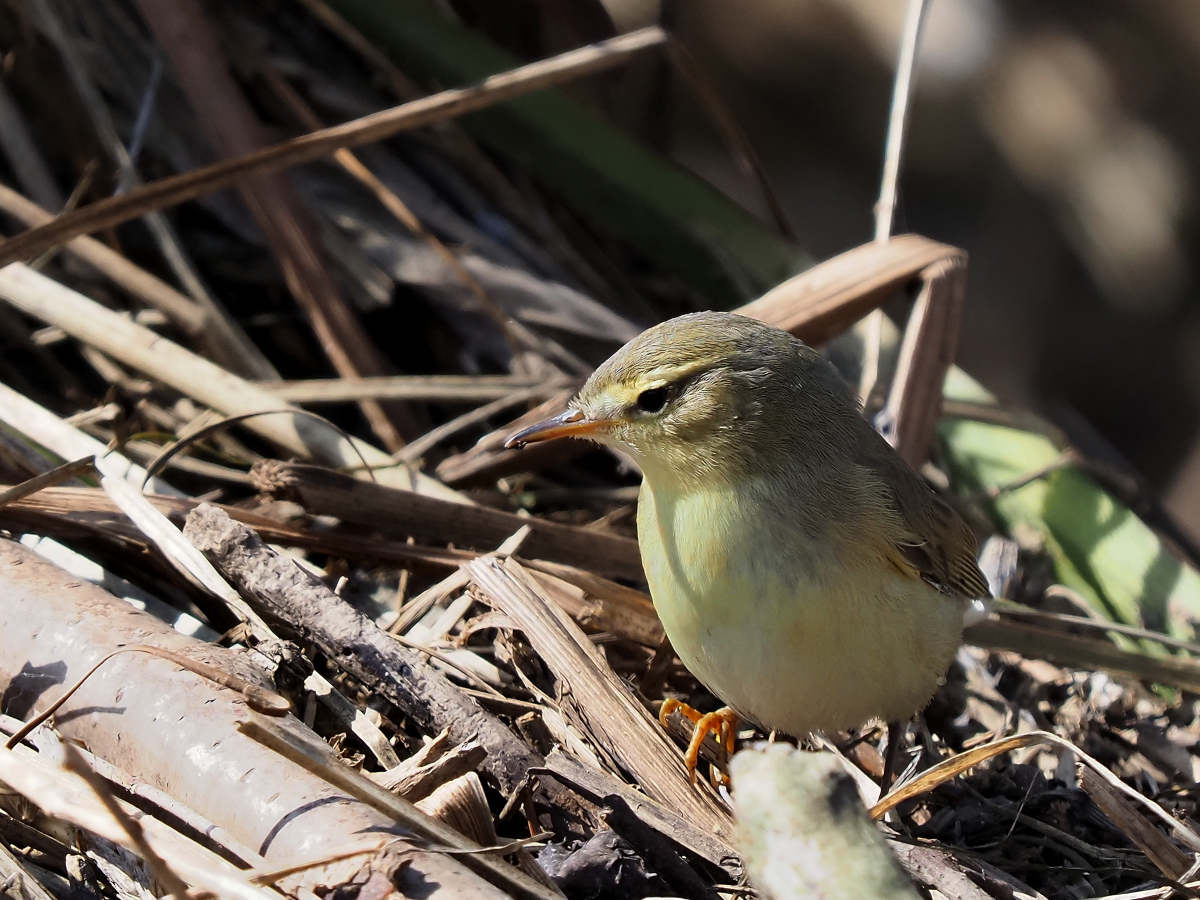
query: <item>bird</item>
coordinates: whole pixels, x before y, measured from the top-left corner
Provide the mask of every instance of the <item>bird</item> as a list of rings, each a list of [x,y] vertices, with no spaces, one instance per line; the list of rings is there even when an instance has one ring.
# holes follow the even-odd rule
[[[950,504],[922,479],[863,418],[856,395],[822,355],[782,329],[734,313],[698,312],[676,317],[645,330],[596,369],[562,413],[511,435],[507,447],[562,437],[583,438],[627,452],[642,471],[636,526],[645,576],[666,636],[686,668],[726,706],[706,716],[684,709],[696,725],[686,759],[693,779],[700,742],[710,729],[731,749],[738,720],[796,737],[859,727],[875,719],[890,723],[884,788],[891,778],[903,724],[928,703],[957,653],[969,604],[989,596],[988,584],[977,563],[975,534]]]

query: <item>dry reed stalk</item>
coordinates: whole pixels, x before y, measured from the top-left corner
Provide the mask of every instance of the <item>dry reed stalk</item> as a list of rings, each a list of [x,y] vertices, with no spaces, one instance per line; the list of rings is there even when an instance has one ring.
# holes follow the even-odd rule
[[[31,497],[15,502],[0,512],[0,519],[13,528],[41,533],[74,536],[84,533],[101,540],[145,542],[144,538],[103,490],[96,488],[48,488]],[[467,552],[353,535],[339,534],[292,527],[235,506],[222,506],[223,510],[236,520],[251,527],[271,543],[349,559],[364,559],[436,572],[456,568],[476,555]],[[189,498],[144,495],[152,505],[179,525],[201,501]]]
[[[522,528],[532,529],[522,548],[523,554],[590,569],[601,574],[638,579],[642,577],[640,555],[635,540],[579,527],[538,520],[480,506],[468,507],[434,498],[417,496],[316,467],[265,460],[256,465],[253,475],[260,490],[277,498],[297,501],[309,512],[367,526],[393,538],[422,537],[437,543],[451,542],[462,548],[491,549]]]
[[[79,776],[51,764],[26,747],[18,747],[11,750],[0,748],[0,776],[44,812],[102,836],[136,853],[137,849],[125,830]],[[149,816],[141,815],[140,821],[150,845],[189,883],[234,900],[270,900],[272,893],[251,883],[233,865]],[[128,806],[128,811],[139,814],[134,808]]]
[[[281,173],[265,173],[238,182],[238,192],[264,235],[290,293],[302,309],[333,368],[344,377],[388,374],[388,363],[342,295],[326,265],[312,217],[292,184]],[[268,142],[266,132],[229,71],[219,43],[198,0],[137,0],[143,16],[170,59],[200,125],[219,156],[237,158],[259,152]],[[375,434],[388,450],[395,451],[417,432],[417,421],[404,405],[383,405],[369,398],[358,403]]]
[[[449,852],[490,882],[511,892],[513,896],[535,900],[561,900],[560,895],[522,872],[487,853],[485,848],[425,813],[408,801],[386,790],[343,764],[323,742],[301,739],[293,733],[277,728],[268,719],[252,714],[239,728],[243,733],[326,780],[332,785],[391,817],[406,828]]]
[[[562,386],[554,382],[521,376],[459,375],[404,375],[400,376],[381,376],[357,379],[319,379],[262,383],[258,384],[285,401],[305,405],[354,401],[366,397],[442,403],[487,403],[504,398],[517,391],[541,387],[546,394],[559,392]]]
[[[349,441],[327,425],[320,425],[289,414],[289,406],[273,394],[19,263],[0,269],[0,296],[11,305],[48,324],[56,325],[73,337],[100,350],[127,365],[228,416],[262,412],[280,412],[246,420],[245,427],[279,444],[290,452],[319,458],[336,467],[358,466],[364,458],[369,465],[382,467],[373,472],[379,481],[465,503],[465,498],[434,479],[395,465],[385,453],[363,441]]]
[[[470,112],[620,64],[632,55],[664,43],[668,39],[662,30],[653,26],[492,76],[475,86],[453,89],[262,149],[254,153],[163,179],[113,198],[102,200],[57,218],[53,223],[26,231],[0,244],[0,266],[33,257],[71,238],[109,228],[138,217],[148,211],[169,207],[234,185],[246,178],[321,159],[341,148],[360,146]]]
[[[142,302],[163,312],[173,324],[190,337],[194,338],[204,334],[208,315],[202,306],[97,240],[87,237],[78,237],[67,242],[63,247],[66,251],[84,261]],[[10,188],[0,184],[0,209],[12,216],[29,228],[41,226],[54,221],[54,215]]]
[[[699,790],[690,782],[679,753],[656,720],[615,673],[589,639],[558,605],[549,599],[533,577],[512,558],[503,561],[482,556],[464,567],[489,602],[516,622],[552,673],[571,690],[563,709],[576,728],[589,737],[598,751],[612,764],[630,773],[650,797],[675,809],[698,826],[719,836],[730,834],[731,819],[710,791]]]
[[[759,298],[739,308],[738,312],[787,330],[811,345],[820,345],[837,335],[910,283],[929,267],[943,260],[964,257],[962,250],[915,235],[902,235],[882,244],[866,244],[824,261],[779,285]]]
[[[935,263],[923,270],[919,277],[922,285],[905,328],[895,374],[885,406],[876,422],[886,424],[886,428],[880,428],[904,460],[917,470],[927,458],[942,411],[943,384],[956,354],[965,300],[967,270],[965,258],[953,257]]]

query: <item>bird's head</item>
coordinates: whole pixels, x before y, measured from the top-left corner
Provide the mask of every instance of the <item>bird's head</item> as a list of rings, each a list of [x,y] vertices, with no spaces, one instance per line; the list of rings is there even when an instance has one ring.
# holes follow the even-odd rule
[[[820,356],[783,330],[731,313],[704,312],[681,316],[651,328],[624,346],[594,372],[564,413],[511,435],[506,447],[561,437],[580,437],[621,448],[631,454],[649,477],[695,481],[736,478],[765,457],[805,424],[807,404],[795,402],[802,392],[827,411],[834,394],[838,403],[847,403],[845,391]]]

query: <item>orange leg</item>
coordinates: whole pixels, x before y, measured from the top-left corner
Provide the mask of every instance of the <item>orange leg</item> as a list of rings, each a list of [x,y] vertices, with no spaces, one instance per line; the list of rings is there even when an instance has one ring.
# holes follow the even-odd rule
[[[696,778],[695,770],[698,763],[700,747],[707,734],[711,732],[728,754],[732,755],[735,749],[736,731],[739,716],[731,709],[726,707],[711,713],[703,714],[674,698],[668,698],[663,701],[659,715],[661,724],[666,728],[669,715],[676,711],[693,723],[695,727],[685,754],[685,764],[690,778],[694,782]]]

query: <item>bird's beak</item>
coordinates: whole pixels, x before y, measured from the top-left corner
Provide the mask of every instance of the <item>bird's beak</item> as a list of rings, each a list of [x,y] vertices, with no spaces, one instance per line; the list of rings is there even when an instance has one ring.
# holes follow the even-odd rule
[[[593,432],[609,423],[608,419],[595,420],[587,418],[583,413],[577,410],[570,409],[558,415],[528,427],[508,437],[504,446],[508,448],[518,448],[529,443],[540,442],[562,437],[581,437]]]

